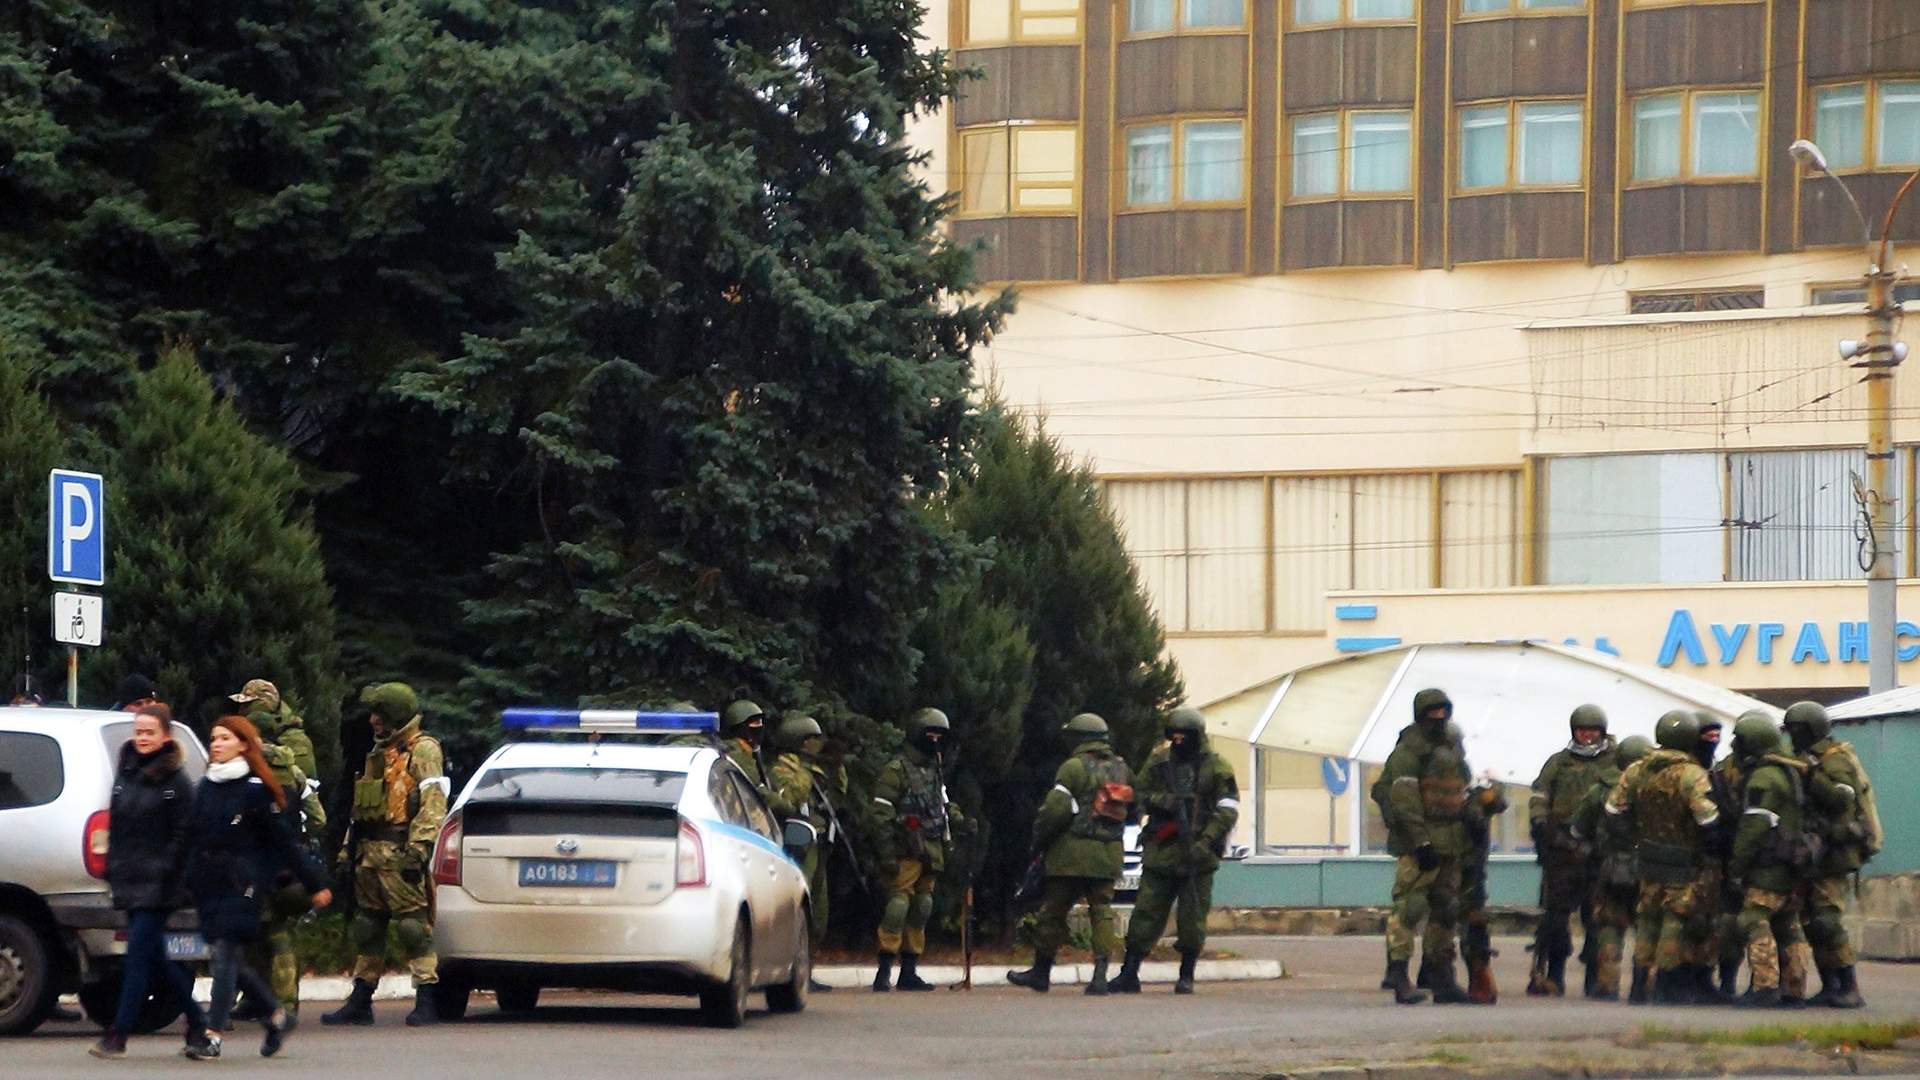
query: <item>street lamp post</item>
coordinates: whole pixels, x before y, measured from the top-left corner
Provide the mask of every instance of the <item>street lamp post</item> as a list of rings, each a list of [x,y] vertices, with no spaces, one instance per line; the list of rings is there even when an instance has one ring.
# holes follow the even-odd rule
[[[1894,371],[1907,353],[1905,345],[1894,341],[1894,321],[1899,309],[1893,298],[1893,285],[1898,275],[1891,265],[1891,228],[1901,202],[1920,177],[1920,170],[1909,176],[1889,205],[1877,242],[1863,210],[1847,184],[1831,170],[1821,149],[1809,140],[1796,140],[1788,150],[1795,160],[1828,176],[1842,191],[1862,228],[1868,261],[1865,279],[1869,325],[1864,341],[1842,341],[1841,356],[1862,370],[1867,387],[1867,508],[1869,516],[1868,613],[1869,693],[1881,693],[1897,686],[1897,579],[1893,522],[1896,517],[1897,490],[1894,486],[1892,432],[1892,386]]]

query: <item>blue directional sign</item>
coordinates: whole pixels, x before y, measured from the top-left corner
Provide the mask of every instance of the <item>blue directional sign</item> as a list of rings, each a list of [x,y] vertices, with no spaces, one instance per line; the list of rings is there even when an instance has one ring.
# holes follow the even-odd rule
[[[54,582],[98,586],[104,585],[105,556],[104,483],[101,475],[54,468],[49,477],[48,577]]]
[[[1320,760],[1323,783],[1330,795],[1337,797],[1345,793],[1349,786],[1352,776],[1353,762],[1344,759],[1328,757],[1324,757]]]

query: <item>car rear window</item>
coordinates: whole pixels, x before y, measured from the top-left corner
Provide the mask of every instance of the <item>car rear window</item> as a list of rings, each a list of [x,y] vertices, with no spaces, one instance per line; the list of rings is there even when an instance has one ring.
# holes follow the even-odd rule
[[[585,835],[668,838],[678,835],[678,801],[686,783],[685,773],[655,770],[585,768],[511,768],[493,770],[481,776],[464,809],[464,831],[471,836]]]
[[[59,743],[53,738],[40,734],[20,732],[0,732],[0,810],[19,809],[49,804],[57,799],[64,788],[64,765]]]
[[[468,803],[521,802],[563,802],[630,803],[671,808],[677,806],[687,778],[684,772],[639,769],[530,767],[493,769],[479,777]]]
[[[172,726],[174,741],[181,747],[183,758],[183,769],[193,781],[197,782],[204,775],[206,764],[205,753],[189,727],[176,721]],[[102,725],[100,731],[111,768],[117,765],[121,748],[132,738],[133,722],[130,717],[127,721],[110,722]]]

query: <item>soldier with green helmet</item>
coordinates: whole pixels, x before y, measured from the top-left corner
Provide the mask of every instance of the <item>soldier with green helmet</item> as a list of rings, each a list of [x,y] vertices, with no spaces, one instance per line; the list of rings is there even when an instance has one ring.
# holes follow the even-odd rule
[[[1175,708],[1164,725],[1165,744],[1151,754],[1139,774],[1135,793],[1138,806],[1147,814],[1140,833],[1143,849],[1142,878],[1126,936],[1126,952],[1121,972],[1110,985],[1113,992],[1139,993],[1139,968],[1163,932],[1177,905],[1176,944],[1181,960],[1174,993],[1192,994],[1198,957],[1204,945],[1214,877],[1239,814],[1237,780],[1229,763],[1208,745],[1203,714],[1194,707]]]
[[[1388,831],[1388,851],[1397,858],[1391,906],[1387,924],[1388,980],[1399,1004],[1419,1004],[1428,996],[1415,990],[1407,969],[1417,934],[1424,923],[1423,958],[1436,1004],[1468,1003],[1468,996],[1459,985],[1454,967],[1456,928],[1460,913],[1463,863],[1472,853],[1467,810],[1470,776],[1461,750],[1445,733],[1454,709],[1446,692],[1431,688],[1418,691],[1413,700],[1413,722],[1404,729],[1369,794],[1380,808]]]
[[[1633,924],[1638,891],[1632,856],[1632,844],[1605,827],[1605,801],[1626,770],[1653,750],[1651,741],[1636,734],[1620,741],[1607,765],[1585,795],[1574,815],[1572,834],[1583,850],[1590,853],[1590,909],[1592,913],[1593,937],[1585,996],[1594,1000],[1618,1000],[1619,974],[1627,932]],[[1644,1003],[1646,988],[1644,978],[1637,978],[1633,989],[1640,999],[1631,1003]]]
[[[1628,767],[1604,803],[1608,826],[1617,841],[1631,839],[1640,886],[1637,904],[1634,983],[1638,992],[1652,979],[1652,1001],[1674,1004],[1696,1003],[1702,981],[1689,960],[1701,936],[1696,924],[1704,905],[1701,888],[1703,834],[1720,820],[1720,810],[1712,798],[1709,777],[1694,756],[1698,745],[1698,720],[1684,709],[1665,713],[1656,724],[1656,750]]]
[[[735,701],[728,706],[721,718],[721,736],[725,753],[765,795],[770,791],[768,770],[765,765],[762,749],[767,731],[765,713],[757,703],[743,699]]]
[[[415,1006],[405,1020],[410,1027],[437,1023],[437,962],[433,951],[430,861],[447,810],[447,783],[440,743],[424,733],[416,693],[404,683],[392,682],[366,687],[358,700],[367,708],[375,742],[354,785],[349,850],[358,849],[351,862],[356,908],[349,935],[357,951],[351,996],[341,1008],[322,1017],[323,1024],[373,1024],[372,997],[383,968],[390,924],[408,966],[416,993]]]
[[[1591,904],[1590,857],[1571,832],[1575,813],[1598,778],[1610,768],[1616,744],[1607,733],[1608,720],[1599,705],[1581,704],[1572,711],[1569,721],[1571,738],[1566,747],[1549,757],[1533,784],[1529,804],[1530,830],[1541,872],[1540,901],[1543,913],[1536,929],[1532,971],[1526,993],[1532,996],[1563,996],[1565,991],[1565,965],[1573,949],[1569,921],[1577,914],[1587,943],[1586,988],[1591,991],[1595,974],[1590,951],[1596,935]]]
[[[1804,876],[1813,869],[1815,852],[1809,845],[1805,818],[1807,761],[1792,755],[1773,719],[1762,712],[1745,714],[1736,725],[1732,749],[1744,768],[1743,807],[1728,866],[1728,876],[1743,892],[1738,925],[1752,979],[1751,989],[1737,1003],[1751,1008],[1804,1005],[1807,974],[1813,958],[1800,924]]]
[[[794,808],[784,819],[806,820],[814,829],[819,841],[807,848],[802,865],[810,886],[809,937],[816,949],[824,936],[829,892],[827,865],[832,852],[832,819],[827,808],[828,793],[818,762],[824,733],[816,719],[803,713],[788,713],[774,732],[774,744],[779,753],[770,767],[771,785],[781,805]],[[832,987],[810,977],[810,989],[815,992],[830,992]]]
[[[1032,850],[1044,858],[1045,881],[1034,934],[1034,963],[1028,970],[1008,972],[1008,982],[1046,993],[1055,956],[1068,937],[1067,917],[1075,905],[1085,899],[1091,924],[1094,970],[1084,992],[1095,996],[1108,994],[1108,964],[1117,943],[1113,905],[1115,883],[1123,868],[1124,828],[1133,814],[1132,771],[1112,749],[1107,722],[1091,712],[1075,715],[1062,729],[1076,744],[1067,760],[1057,769],[1054,783],[1035,817]]]
[[[1807,785],[1810,810],[1824,834],[1827,849],[1812,877],[1805,915],[1805,929],[1823,985],[1812,1002],[1836,1008],[1860,1008],[1864,1003],[1857,984],[1855,951],[1843,923],[1846,902],[1852,890],[1850,880],[1880,850],[1884,837],[1871,782],[1851,744],[1831,738],[1832,723],[1825,709],[1815,702],[1799,702],[1788,708],[1783,722],[1795,752],[1811,762]]]
[[[883,767],[874,785],[872,833],[877,839],[877,859],[887,898],[877,937],[877,967],[872,990],[930,991],[934,988],[917,973],[917,960],[923,952],[936,881],[945,868],[947,849],[955,829],[965,825],[958,808],[948,801],[944,780],[944,749],[952,727],[945,713],[935,708],[921,708],[908,720],[902,751]],[[893,980],[895,958],[899,960],[899,977]]]
[[[1495,952],[1492,947],[1487,907],[1489,902],[1488,867],[1492,846],[1492,823],[1510,808],[1504,786],[1488,778],[1470,785],[1465,819],[1470,842],[1469,852],[1462,865],[1461,953],[1469,973],[1467,996],[1470,1004],[1497,1004],[1498,992],[1491,964]],[[1456,722],[1448,721],[1447,733],[1465,760],[1464,733]],[[1433,985],[1430,963],[1423,958],[1423,968],[1428,974],[1425,986]]]

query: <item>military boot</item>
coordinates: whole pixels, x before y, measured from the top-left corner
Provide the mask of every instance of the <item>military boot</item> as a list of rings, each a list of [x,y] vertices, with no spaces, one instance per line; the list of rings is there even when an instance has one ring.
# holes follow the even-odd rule
[[[1191,951],[1182,951],[1178,975],[1174,989],[1174,994],[1189,995],[1195,993],[1195,973],[1199,953]]]
[[[325,1014],[321,1018],[323,1025],[332,1026],[344,1025],[369,1026],[375,1022],[371,1003],[376,984],[365,980],[355,979],[348,999],[339,1009]]]
[[[1026,970],[1012,970],[1007,973],[1007,981],[1013,985],[1025,987],[1036,992],[1047,993],[1050,988],[1050,973],[1054,963],[1054,955],[1036,952],[1032,966]]]
[[[1697,1003],[1694,984],[1685,964],[1674,968],[1656,971],[1651,999],[1656,1004],[1679,1005],[1692,1005]]]
[[[1427,994],[1414,988],[1408,974],[1406,959],[1389,962],[1389,974],[1396,1003],[1404,1005],[1411,1005],[1423,1003],[1427,1000]]]
[[[1719,986],[1722,993],[1729,996],[1739,994],[1738,979],[1740,960],[1722,960],[1718,966]]]
[[[1141,992],[1141,986],[1138,975],[1139,968],[1144,958],[1143,954],[1138,953],[1129,948],[1125,954],[1120,972],[1111,982],[1108,987],[1111,993],[1122,994],[1137,994]]]
[[[1437,1005],[1464,1004],[1471,1002],[1469,996],[1459,984],[1455,963],[1450,959],[1435,961],[1432,968],[1432,1002]]]
[[[1383,990],[1392,990],[1394,987],[1392,970],[1392,961],[1389,960],[1385,971],[1378,987]]]
[[[1430,990],[1433,984],[1432,975],[1432,962],[1424,954],[1418,967],[1414,983],[1415,989]],[[1387,988],[1392,988],[1390,983]]]
[[[416,998],[414,1007],[405,1018],[405,1024],[410,1027],[418,1027],[433,1026],[439,1024],[438,999],[438,983],[419,986],[416,990]]]
[[[1567,961],[1567,956],[1555,954],[1549,957],[1547,964],[1546,976],[1548,995],[1554,997],[1563,997],[1565,992],[1565,969]]]
[[[900,956],[900,971],[894,987],[899,991],[918,992],[932,991],[936,988],[917,974],[918,953],[902,952]]]
[[[882,951],[878,953],[877,969],[871,988],[874,992],[888,992],[892,990],[892,977],[894,962],[894,953]]]
[[[1828,997],[1827,1003],[1830,1007],[1838,1009],[1857,1009],[1863,1007],[1865,1003],[1858,990],[1856,970],[1852,964],[1835,969],[1835,974],[1838,984]]]
[[[1547,972],[1546,954],[1536,945],[1528,984],[1525,991],[1528,996],[1552,996],[1551,988]]]
[[[1491,1005],[1497,1003],[1498,997],[1490,962],[1485,960],[1469,963],[1469,976],[1468,997],[1470,1003],[1480,1005]]]
[[[1098,956],[1094,960],[1092,975],[1084,989],[1083,993],[1089,996],[1105,996],[1111,993],[1107,974],[1109,961],[1107,956]]]
[[[1705,1005],[1732,1005],[1737,999],[1737,995],[1731,992],[1721,990],[1715,983],[1714,965],[1696,964],[1688,966],[1695,993],[1696,1004]]]
[[[1650,972],[1647,967],[1637,964],[1632,967],[1631,984],[1627,1000],[1629,1005],[1644,1005],[1649,1003],[1649,986]]]
[[[1781,1006],[1782,998],[1779,987],[1753,987],[1734,1001],[1734,1005],[1743,1008],[1775,1008]]]

